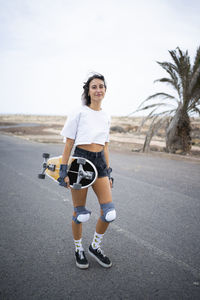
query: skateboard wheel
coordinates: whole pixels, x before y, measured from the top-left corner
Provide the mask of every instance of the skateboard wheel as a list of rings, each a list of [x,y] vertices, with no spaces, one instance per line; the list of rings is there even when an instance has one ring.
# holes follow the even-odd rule
[[[81,184],[75,183],[74,183],[72,187],[74,188],[72,189],[79,190],[80,190],[82,186]]]
[[[48,153],[43,153],[42,157],[45,158],[49,158],[50,156],[50,154]]]
[[[84,158],[78,158],[77,160],[77,164],[80,164],[85,165],[86,161]]]
[[[38,178],[41,179],[45,179],[45,174],[38,174]]]

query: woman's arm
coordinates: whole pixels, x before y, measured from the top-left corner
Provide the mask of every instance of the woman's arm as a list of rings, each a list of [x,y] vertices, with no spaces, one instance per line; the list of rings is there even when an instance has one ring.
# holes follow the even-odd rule
[[[110,143],[106,142],[104,148],[104,154],[107,166],[108,170],[110,168],[109,157],[109,144]],[[113,180],[110,176],[110,173],[109,176],[108,176],[110,180],[110,186],[112,189],[113,185]],[[113,170],[111,169],[110,169],[111,171]]]
[[[68,164],[68,163],[71,153],[74,143],[74,140],[72,139],[67,138],[64,149],[62,157],[62,164]]]
[[[106,142],[104,148],[104,155],[106,160],[107,168],[109,168],[110,167],[109,162],[109,144],[110,143]]]
[[[67,165],[71,154],[72,149],[74,144],[74,140],[72,139],[67,138],[64,149],[62,157],[62,163],[63,165]],[[67,175],[64,179],[64,181],[67,185],[67,188],[71,188],[70,187],[69,177]]]

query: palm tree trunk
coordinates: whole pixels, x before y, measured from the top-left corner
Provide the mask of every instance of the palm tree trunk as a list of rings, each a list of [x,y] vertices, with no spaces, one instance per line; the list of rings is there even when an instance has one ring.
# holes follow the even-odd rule
[[[184,154],[188,153],[191,149],[191,130],[190,119],[187,112],[183,109],[182,104],[180,104],[175,115],[169,125],[166,131],[166,147],[167,151],[171,153],[175,153],[180,150],[180,153]]]

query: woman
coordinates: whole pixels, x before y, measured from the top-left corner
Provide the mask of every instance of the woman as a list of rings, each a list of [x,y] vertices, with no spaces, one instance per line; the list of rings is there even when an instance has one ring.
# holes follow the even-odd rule
[[[93,240],[89,248],[88,253],[102,266],[107,268],[111,267],[112,263],[108,257],[106,257],[100,247],[101,242],[110,222],[116,218],[116,213],[112,199],[111,191],[112,183],[112,179],[110,175],[112,170],[109,165],[109,148],[108,150],[109,135],[110,119],[102,109],[101,104],[106,92],[106,85],[104,77],[100,74],[95,74],[89,77],[83,88],[82,100],[84,105],[77,111],[69,117],[60,134],[66,138],[66,142],[62,158],[62,164],[60,168],[60,185],[69,188],[69,177],[67,176],[68,162],[73,147],[75,144],[75,150],[73,156],[83,157],[89,160],[96,166],[98,173],[98,177],[92,187],[98,199],[101,210],[101,214],[97,222]],[[88,188],[84,189],[78,190],[71,189],[74,211],[72,219],[72,231],[74,239],[76,263],[77,267],[84,269],[89,267],[82,243],[82,223],[88,221],[91,213],[85,207]]]

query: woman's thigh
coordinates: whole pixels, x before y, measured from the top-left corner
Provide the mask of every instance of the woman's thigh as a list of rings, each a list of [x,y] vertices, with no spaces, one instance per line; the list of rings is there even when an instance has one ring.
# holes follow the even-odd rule
[[[112,202],[112,196],[110,184],[109,178],[107,176],[105,177],[97,178],[97,179],[93,185],[92,187],[97,197],[100,204],[111,202]]]
[[[71,190],[73,205],[74,207],[81,206],[85,206],[86,202],[87,195],[88,189],[89,188],[85,188],[85,189],[78,190],[72,189]]]

